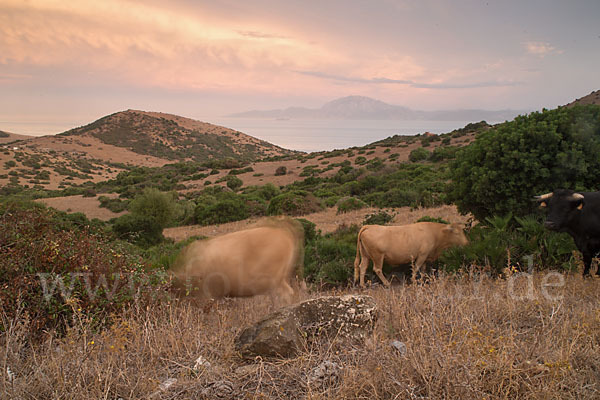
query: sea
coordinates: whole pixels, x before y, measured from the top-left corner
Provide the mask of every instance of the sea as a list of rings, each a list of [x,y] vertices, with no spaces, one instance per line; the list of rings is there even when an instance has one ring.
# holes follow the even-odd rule
[[[342,120],[278,119],[238,118],[213,118],[205,121],[230,128],[288,149],[310,152],[335,150],[364,145],[396,135],[413,135],[428,132],[437,134],[448,133],[455,129],[460,128],[474,121],[438,121],[416,120]]]
[[[274,119],[189,116],[191,118],[237,130],[244,133],[288,149],[307,152],[328,151],[366,145],[370,143],[396,135],[413,135],[428,132],[437,134],[446,133],[476,121],[383,120],[287,119]],[[0,130],[16,133],[37,136],[60,133],[76,127],[84,125],[90,122],[84,118],[74,121],[57,120],[48,119],[37,121],[0,120]],[[502,121],[487,121],[493,123]]]

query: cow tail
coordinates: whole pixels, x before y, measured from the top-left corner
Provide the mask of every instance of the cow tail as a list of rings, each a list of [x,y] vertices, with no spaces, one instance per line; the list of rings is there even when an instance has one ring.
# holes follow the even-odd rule
[[[367,226],[363,226],[359,231],[357,237],[357,246],[356,255],[354,263],[354,282],[356,282],[359,278],[359,267],[361,260],[361,252],[364,252],[364,249],[362,249],[362,237],[361,239],[362,234],[366,227]]]

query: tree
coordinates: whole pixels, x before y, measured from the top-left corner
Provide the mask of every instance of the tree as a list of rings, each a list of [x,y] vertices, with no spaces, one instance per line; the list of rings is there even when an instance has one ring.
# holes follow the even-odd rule
[[[154,188],[146,188],[141,195],[137,196],[129,205],[129,209],[132,214],[136,216],[141,216],[152,219],[163,228],[167,226],[172,220],[175,214],[175,203],[174,194],[162,192]]]
[[[586,189],[597,190],[600,175],[600,107],[593,105],[568,108],[564,107],[549,111],[545,110],[516,118],[512,121],[501,124],[479,135],[471,145],[459,151],[451,167],[452,182],[449,186],[448,199],[457,204],[460,212],[470,212],[479,220],[496,215],[524,216],[533,212],[536,206],[531,200],[534,195],[552,191],[557,188]]]

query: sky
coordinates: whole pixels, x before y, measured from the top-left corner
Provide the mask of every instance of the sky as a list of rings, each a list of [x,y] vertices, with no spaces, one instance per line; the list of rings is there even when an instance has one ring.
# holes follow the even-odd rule
[[[393,104],[421,110],[455,109],[460,108],[537,110],[560,106],[600,88],[600,0],[445,0],[169,0],[74,0],[0,0],[0,130],[26,134],[57,133],[115,112],[130,109],[165,112],[204,120],[242,111],[300,106],[317,108],[330,100],[349,95],[367,96]]]

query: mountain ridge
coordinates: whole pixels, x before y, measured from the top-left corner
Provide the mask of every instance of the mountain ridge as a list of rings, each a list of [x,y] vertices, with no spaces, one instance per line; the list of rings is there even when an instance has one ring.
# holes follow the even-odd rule
[[[496,121],[509,120],[520,114],[528,112],[524,110],[514,110],[510,109],[498,110],[468,109],[442,110],[430,111],[414,110],[407,107],[389,104],[379,100],[364,96],[353,95],[335,99],[326,103],[319,108],[289,107],[284,109],[256,110],[230,114],[225,117],[234,118],[272,118],[327,119],[361,119],[384,120],[469,120],[474,121],[485,120]]]

